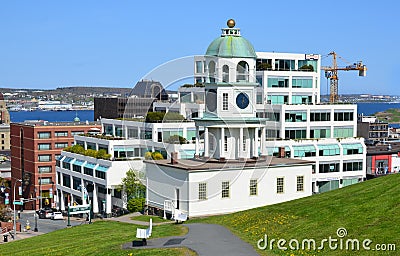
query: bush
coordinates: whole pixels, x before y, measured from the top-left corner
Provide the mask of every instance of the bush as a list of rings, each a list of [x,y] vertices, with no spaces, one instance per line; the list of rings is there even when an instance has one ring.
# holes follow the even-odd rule
[[[78,145],[71,146],[64,149],[64,151],[83,155],[93,157],[99,159],[103,159],[108,160],[112,157],[111,156],[110,154],[107,154],[106,150],[102,149],[98,151],[91,149],[85,150],[82,146],[77,144]]]
[[[148,160],[160,160],[164,159],[163,155],[159,152],[149,152],[149,151],[145,153],[145,159]]]
[[[178,113],[170,112],[166,113],[162,112],[148,112],[146,116],[146,122],[160,122],[164,120],[175,121],[181,121],[185,119],[183,116]]]
[[[127,208],[129,212],[142,212],[144,208],[145,203],[145,199],[143,198],[133,198],[129,200],[127,204]]]
[[[174,144],[187,144],[187,140],[183,137],[179,135],[175,135],[171,136],[168,140],[167,143]]]
[[[155,160],[160,160],[164,159],[163,155],[159,152],[152,152],[151,156],[152,154],[152,159]]]

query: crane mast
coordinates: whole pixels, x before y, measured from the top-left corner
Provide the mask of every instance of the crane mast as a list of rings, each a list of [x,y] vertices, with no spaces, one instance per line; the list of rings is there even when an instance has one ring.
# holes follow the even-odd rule
[[[359,71],[359,76],[366,76],[367,67],[360,61],[351,65],[349,65],[345,67],[338,67],[337,62],[337,56],[336,52],[332,51],[327,55],[331,55],[333,59],[332,64],[332,66],[328,67],[321,67],[321,69],[325,71],[325,75],[330,81],[330,101],[331,103],[335,103],[339,101],[338,92],[338,71],[340,70],[344,71],[357,70]]]

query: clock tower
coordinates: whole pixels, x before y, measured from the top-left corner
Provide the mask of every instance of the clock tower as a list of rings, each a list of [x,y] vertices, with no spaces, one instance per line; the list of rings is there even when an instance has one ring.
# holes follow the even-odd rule
[[[257,158],[261,155],[265,155],[266,120],[256,117],[256,88],[258,84],[256,80],[256,54],[252,45],[249,41],[242,37],[239,28],[235,28],[235,21],[231,18],[227,23],[228,28],[223,28],[221,35],[210,44],[205,55],[202,59],[205,69],[205,100],[206,110],[202,118],[195,119],[197,133],[200,126],[204,126],[204,153],[203,157],[206,159],[229,160],[241,160],[253,158]],[[196,143],[196,157],[200,157],[199,152],[199,136],[197,136]]]

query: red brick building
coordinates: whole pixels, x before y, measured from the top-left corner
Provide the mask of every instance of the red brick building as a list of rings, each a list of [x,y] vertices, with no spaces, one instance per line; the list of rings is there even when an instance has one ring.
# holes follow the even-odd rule
[[[45,206],[52,207],[56,188],[56,173],[55,169],[56,163],[56,158],[64,148],[72,145],[74,140],[74,135],[85,133],[91,131],[101,129],[100,123],[68,122],[62,122],[52,123],[44,121],[32,122],[12,123],[10,128],[11,146],[11,166],[12,188],[17,180],[22,179],[22,198],[32,200],[24,204],[24,209],[38,209]],[[17,201],[20,197],[16,191],[16,199]],[[21,185],[18,181],[17,188]]]

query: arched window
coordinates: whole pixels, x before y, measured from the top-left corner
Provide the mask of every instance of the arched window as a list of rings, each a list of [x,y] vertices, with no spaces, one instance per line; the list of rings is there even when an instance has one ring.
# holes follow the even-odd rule
[[[222,82],[228,83],[229,81],[229,67],[228,65],[224,65],[222,69]]]
[[[244,61],[240,61],[237,66],[237,82],[248,82],[249,80],[249,67],[248,63]]]
[[[210,61],[208,68],[209,68],[209,79],[210,83],[214,83],[215,81],[215,63],[214,61]]]

